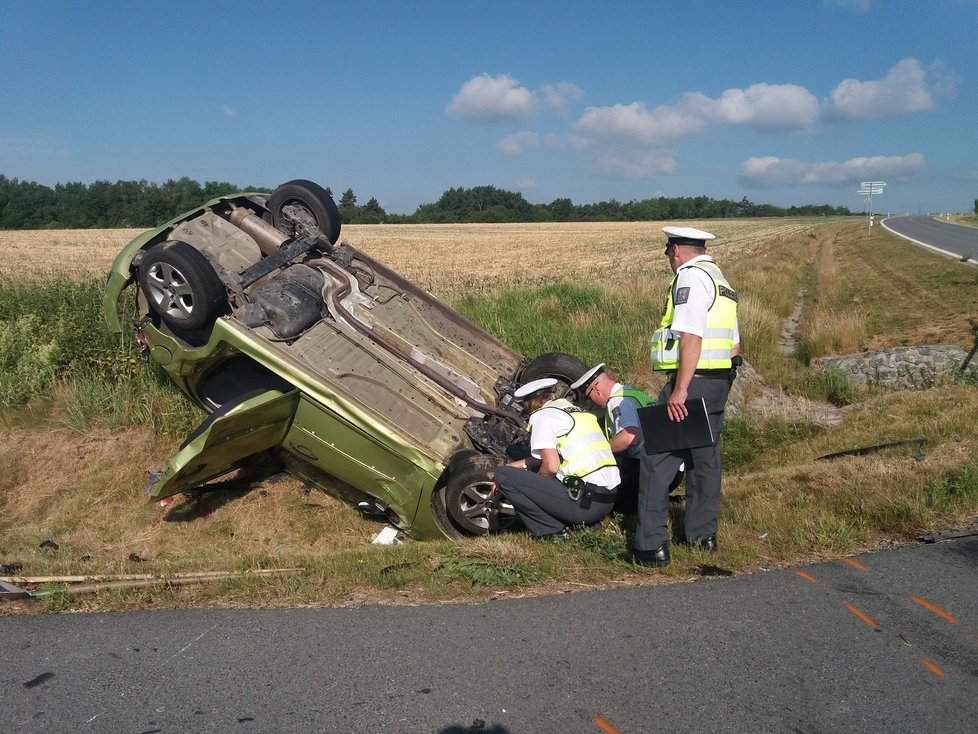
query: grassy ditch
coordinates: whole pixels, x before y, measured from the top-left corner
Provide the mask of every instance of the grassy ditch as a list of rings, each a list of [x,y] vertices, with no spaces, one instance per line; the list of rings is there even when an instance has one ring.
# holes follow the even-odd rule
[[[734,573],[851,553],[971,522],[978,514],[978,435],[973,427],[978,401],[976,385],[951,381],[936,389],[896,394],[854,387],[842,375],[809,373],[806,359],[837,351],[926,343],[974,344],[968,318],[978,316],[978,283],[974,269],[877,233],[870,241],[859,222],[787,224],[754,238],[738,229],[742,244],[716,256],[741,294],[745,354],[771,387],[788,395],[850,406],[839,427],[749,413],[730,418],[724,434],[725,496],[721,514],[721,553],[715,556],[677,546],[666,570],[637,569],[621,561],[635,518],[616,515],[558,545],[538,543],[521,534],[467,540],[372,546],[369,541],[384,526],[284,474],[249,483],[230,481],[218,491],[161,505],[144,499],[149,473],[160,469],[201,416],[152,365],[140,363],[132,337],[108,335],[100,321],[100,280],[54,277],[0,281],[0,470],[0,575],[89,577],[231,572],[239,575],[140,588],[106,588],[95,593],[51,596],[0,606],[3,610],[120,609],[157,606],[341,604],[465,600],[685,579],[704,574]],[[459,292],[451,273],[426,272],[427,287],[524,353],[568,351],[589,362],[604,361],[630,381],[654,391],[658,385],[646,365],[647,338],[659,316],[668,275],[659,249],[653,250],[644,277],[621,272],[614,258],[605,267],[543,282],[517,274],[490,289]],[[804,299],[799,356],[785,357],[778,349],[779,332],[800,297]],[[849,449],[911,439],[926,436],[922,454],[913,444],[829,461],[819,457]],[[249,570],[303,568],[261,577]],[[674,527],[681,523],[681,503],[674,504]],[[818,324],[836,324],[830,339]],[[636,241],[633,259],[648,245]]]

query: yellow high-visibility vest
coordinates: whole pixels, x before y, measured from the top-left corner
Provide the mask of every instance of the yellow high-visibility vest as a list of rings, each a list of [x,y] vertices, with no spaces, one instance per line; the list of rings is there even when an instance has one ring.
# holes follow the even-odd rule
[[[564,398],[560,398],[546,402],[539,410],[550,408],[560,409],[569,415],[573,421],[573,427],[564,434],[557,437],[556,446],[561,461],[556,477],[561,480],[570,475],[583,478],[605,467],[617,467],[616,461],[608,441],[602,433],[596,417],[591,413],[583,410]]]
[[[708,259],[689,266],[698,268],[709,275],[714,285],[715,295],[713,304],[709,307],[700,357],[695,369],[727,369],[731,367],[731,353],[735,343],[737,319],[737,295],[716,264]],[[653,369],[658,371],[678,369],[679,364],[679,340],[682,332],[673,332],[671,328],[674,316],[674,295],[678,271],[669,288],[665,311],[659,327],[652,336],[650,357]]]

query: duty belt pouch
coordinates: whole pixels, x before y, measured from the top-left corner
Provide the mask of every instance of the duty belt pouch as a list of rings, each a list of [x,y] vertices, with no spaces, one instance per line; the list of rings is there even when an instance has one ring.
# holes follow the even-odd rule
[[[571,500],[579,505],[583,509],[587,510],[591,503],[591,493],[587,490],[585,481],[581,478],[576,476],[568,476],[563,479],[563,483]]]

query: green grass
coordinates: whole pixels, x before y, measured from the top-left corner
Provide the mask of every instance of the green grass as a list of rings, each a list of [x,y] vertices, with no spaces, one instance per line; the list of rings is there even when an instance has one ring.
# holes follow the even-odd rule
[[[652,325],[661,317],[661,304],[640,298],[625,298],[592,284],[581,285],[563,282],[543,287],[511,290],[488,296],[466,296],[455,306],[460,312],[524,354],[534,355],[558,351],[576,355],[588,363],[607,362],[612,369],[626,374],[638,363],[647,359],[647,345]]]
[[[860,400],[860,394],[857,388],[847,376],[836,367],[826,367],[820,369],[810,370],[801,375],[796,383],[799,393],[810,399],[823,399],[837,406],[844,406],[854,404]]]
[[[188,432],[201,420],[202,413],[178,394],[163,370],[154,364],[148,366],[139,358],[137,344],[131,333],[112,334],[105,328],[101,310],[102,289],[101,280],[76,281],[65,276],[33,283],[0,283],[0,401],[9,408],[24,409],[32,415],[57,415],[67,426],[82,432],[101,426],[116,430],[148,424],[158,431],[175,435]]]

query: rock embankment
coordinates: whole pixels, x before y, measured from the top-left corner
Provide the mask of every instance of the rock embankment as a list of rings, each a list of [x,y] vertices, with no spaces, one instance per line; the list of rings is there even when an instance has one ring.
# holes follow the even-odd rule
[[[854,384],[875,385],[896,391],[925,389],[949,383],[963,377],[978,381],[978,359],[956,346],[932,345],[928,346],[902,347],[820,358],[812,361],[808,369],[816,370],[836,368]],[[760,374],[746,363],[740,370],[731,392],[729,406],[731,414],[742,412],[790,421],[804,421],[822,425],[838,425],[852,406],[840,407],[787,394],[767,385]]]
[[[839,369],[853,384],[870,384],[897,390],[922,389],[942,384],[962,375],[961,367],[970,355],[958,346],[933,345],[929,346],[911,346],[864,352],[848,355],[824,357],[811,361],[810,369],[829,368]],[[963,375],[978,380],[978,360],[972,359],[965,367]]]

